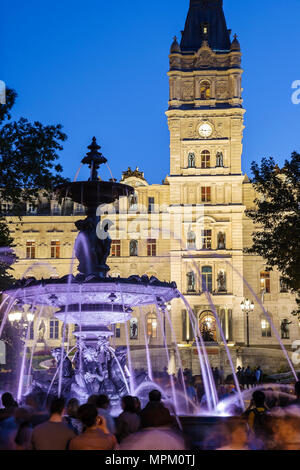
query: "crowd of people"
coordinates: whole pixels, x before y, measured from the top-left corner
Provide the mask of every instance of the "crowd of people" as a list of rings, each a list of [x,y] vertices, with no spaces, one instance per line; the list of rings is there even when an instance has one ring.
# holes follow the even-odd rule
[[[45,405],[45,394],[34,394],[27,396],[23,405],[19,406],[10,393],[3,393],[2,398],[3,407],[0,411],[0,450],[7,450],[151,450],[166,450],[170,449],[185,450],[186,444],[185,439],[179,428],[177,420],[163,403],[161,393],[157,390],[152,390],[149,394],[149,403],[142,409],[140,401],[137,397],[125,396],[121,399],[122,412],[115,419],[110,413],[110,399],[105,395],[91,395],[86,404],[80,405],[77,399],[73,398],[66,403],[64,398],[54,397]]]
[[[53,397],[47,400],[44,393],[28,394],[22,404],[18,404],[11,394],[6,392],[2,396],[3,407],[0,411],[0,450],[186,450],[201,446],[207,449],[234,450],[295,449],[300,450],[300,382],[297,382],[293,391],[296,397],[291,394],[288,385],[285,394],[274,386],[266,385],[249,392],[252,398],[246,410],[236,408],[231,418],[227,418],[212,429],[201,443],[193,441],[193,436],[184,435],[180,421],[171,405],[164,401],[159,390],[151,390],[147,405],[143,408],[138,397],[124,396],[121,400],[121,411],[117,417],[112,417],[109,397],[105,395],[91,395],[85,404],[80,405],[77,399],[72,397],[67,403],[63,397]],[[205,409],[205,395],[201,378],[197,376],[193,377],[188,369],[178,374],[185,378],[184,384],[191,403],[199,402],[201,407]],[[216,385],[220,400],[236,394],[235,386],[217,380]],[[179,378],[173,376],[168,385],[175,382],[178,389],[182,384]]]
[[[260,366],[257,367],[253,369],[248,365],[248,367],[247,368],[239,366],[236,374],[240,385],[243,390],[247,388],[248,389],[257,386],[262,383],[263,379],[263,373]]]

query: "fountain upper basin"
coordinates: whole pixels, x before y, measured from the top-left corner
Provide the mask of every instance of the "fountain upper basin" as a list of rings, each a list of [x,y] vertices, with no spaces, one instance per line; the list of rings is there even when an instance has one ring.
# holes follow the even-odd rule
[[[77,323],[94,324],[100,321],[105,324],[118,323],[123,323],[131,318],[132,307],[151,305],[156,302],[165,303],[178,296],[176,283],[161,282],[156,277],[141,276],[132,276],[128,278],[105,278],[94,275],[86,276],[82,274],[75,276],[65,276],[59,279],[38,280],[34,278],[24,279],[17,282],[6,294],[12,296],[20,303],[24,304],[55,307],[60,309],[55,315],[65,323]]]

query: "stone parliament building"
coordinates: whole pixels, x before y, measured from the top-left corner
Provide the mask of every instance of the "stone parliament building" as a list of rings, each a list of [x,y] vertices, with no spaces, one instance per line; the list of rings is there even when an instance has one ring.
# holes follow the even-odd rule
[[[175,37],[169,56],[169,106],[166,112],[170,134],[170,173],[161,184],[149,184],[140,169],[124,171],[121,181],[134,187],[136,193],[130,199],[120,201],[116,213],[116,235],[111,231],[112,249],[109,261],[110,276],[153,275],[161,280],[175,281],[194,311],[201,332],[208,328],[211,336],[207,349],[212,365],[228,368],[228,361],[212,309],[211,299],[219,316],[235,365],[261,365],[264,370],[276,372],[286,363],[282,351],[257,299],[263,304],[288,349],[299,338],[300,326],[297,319],[291,313],[295,307],[295,299],[286,289],[277,271],[267,272],[263,258],[243,253],[244,248],[251,246],[254,228],[251,220],[246,217],[245,210],[252,207],[255,196],[252,185],[241,170],[244,112],[242,94],[241,48],[237,38],[227,28],[221,0],[191,0],[185,27],[179,43]],[[6,210],[19,259],[15,266],[14,277],[60,277],[69,274],[73,248],[77,232],[74,223],[84,212],[83,207],[66,200],[62,206],[54,199],[50,203],[41,199],[37,207],[28,204],[22,221],[10,214],[4,203],[1,211]],[[167,365],[163,345],[162,332],[155,308],[145,311],[134,311],[129,330],[131,353],[136,367],[146,367],[145,340],[149,345],[154,367],[161,369]],[[174,351],[174,341],[178,346],[184,367],[192,367],[194,374],[199,372],[194,336],[185,306],[181,299],[174,299],[169,310],[174,328],[173,335],[166,320],[164,326],[170,351]],[[62,324],[45,310],[31,325],[29,346],[48,350],[61,344]],[[181,231],[181,237],[163,236],[163,230],[148,230],[155,220],[159,222],[165,214],[179,221],[184,207],[185,217],[175,229]],[[246,317],[240,306],[245,297],[251,299],[256,306],[249,316],[249,349],[246,343],[247,332]],[[113,346],[126,345],[125,325],[114,325]],[[131,233],[118,230],[123,211],[128,213],[129,223],[135,227]],[[203,290],[204,280],[210,294],[210,300]],[[71,328],[68,334],[70,344],[74,343]]]

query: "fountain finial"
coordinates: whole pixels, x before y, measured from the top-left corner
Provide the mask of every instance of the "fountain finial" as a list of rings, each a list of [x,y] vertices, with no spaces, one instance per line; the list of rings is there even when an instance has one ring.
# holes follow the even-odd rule
[[[89,151],[82,161],[83,164],[88,164],[91,171],[89,181],[98,181],[98,170],[101,164],[107,163],[107,159],[98,151],[102,148],[97,144],[96,139],[96,137],[93,137],[92,142],[90,146],[88,146]]]

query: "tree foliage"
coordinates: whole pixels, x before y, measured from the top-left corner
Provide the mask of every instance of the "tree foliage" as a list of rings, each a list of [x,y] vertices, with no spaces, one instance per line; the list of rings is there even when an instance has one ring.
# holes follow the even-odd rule
[[[261,255],[267,262],[267,269],[272,271],[275,267],[280,271],[283,281],[289,290],[297,295],[298,311],[293,313],[300,315],[300,154],[294,152],[289,160],[286,160],[282,170],[277,166],[273,158],[264,158],[260,164],[252,162],[252,170],[254,177],[252,182],[257,193],[255,201],[255,208],[246,212],[247,216],[251,218],[255,225],[257,230],[252,234],[253,246],[247,249],[247,253]]]
[[[21,214],[25,201],[35,203],[38,196],[42,193],[49,196],[56,185],[66,181],[61,175],[62,168],[59,162],[59,152],[63,150],[62,143],[68,138],[62,131],[62,125],[44,125],[39,122],[30,123],[27,119],[22,117],[17,121],[12,120],[11,112],[17,97],[16,91],[7,88],[6,95],[6,104],[0,104],[0,194],[1,202],[12,204],[14,215]],[[0,290],[4,290],[12,279],[9,271],[14,258],[12,254],[13,242],[5,217],[0,217]]]

